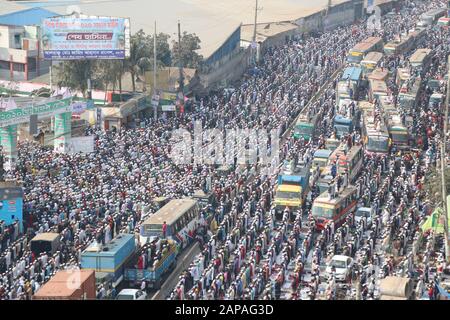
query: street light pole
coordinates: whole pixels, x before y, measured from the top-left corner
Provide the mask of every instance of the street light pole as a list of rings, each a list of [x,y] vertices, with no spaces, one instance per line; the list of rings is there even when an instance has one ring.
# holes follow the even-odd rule
[[[155,19],[154,37],[154,41],[153,46],[154,44],[154,56],[153,77],[153,96],[156,95],[156,71],[157,65],[156,39],[156,21]],[[157,118],[157,111],[158,105],[155,105],[154,108],[154,119],[156,122]]]

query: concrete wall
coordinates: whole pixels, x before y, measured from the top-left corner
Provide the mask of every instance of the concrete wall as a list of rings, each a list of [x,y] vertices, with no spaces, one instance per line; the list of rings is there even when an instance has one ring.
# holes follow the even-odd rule
[[[251,59],[251,52],[250,47],[246,49],[242,49],[230,59],[220,67],[215,69],[211,70],[207,73],[200,73],[200,83],[203,88],[202,93],[206,91],[216,90],[217,88],[224,87],[228,85],[232,82],[238,80],[249,66]],[[199,90],[195,90],[196,92]]]

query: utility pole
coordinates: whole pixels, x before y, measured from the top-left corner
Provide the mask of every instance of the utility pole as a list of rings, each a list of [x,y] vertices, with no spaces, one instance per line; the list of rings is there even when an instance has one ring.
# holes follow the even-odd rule
[[[254,27],[252,41],[251,45],[252,55],[252,59],[255,63],[255,65],[257,60],[258,60],[256,56],[257,56],[257,46],[256,42],[257,26],[258,5],[258,0],[255,0],[255,12]]]
[[[445,251],[446,259],[447,263],[450,263],[450,257],[449,238],[448,234],[449,228],[448,222],[447,201],[447,194],[445,176],[446,162],[446,145],[447,141],[448,119],[448,113],[450,98],[450,76],[447,83],[446,100],[444,106],[444,118],[443,139],[441,147],[441,169],[442,191],[443,209],[442,211],[444,215],[444,233]],[[450,56],[448,56],[448,62],[447,66],[449,77],[450,75]]]
[[[183,93],[184,91],[184,83],[183,70],[183,66],[181,54],[181,30],[180,21],[178,21],[178,46],[179,64],[179,91]]]
[[[154,44],[153,42],[154,48],[153,47],[154,53],[154,57],[153,83],[153,96],[157,95],[156,94],[156,78],[157,60],[156,35],[156,21],[155,19],[154,38]],[[156,122],[157,118],[157,111],[158,105],[155,105],[154,108],[154,119]]]

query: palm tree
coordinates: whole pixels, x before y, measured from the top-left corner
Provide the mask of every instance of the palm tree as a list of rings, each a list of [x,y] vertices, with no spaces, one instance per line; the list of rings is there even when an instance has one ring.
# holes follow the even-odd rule
[[[150,49],[149,45],[150,39],[141,29],[136,34],[131,37],[130,46],[130,57],[124,61],[124,69],[130,73],[132,78],[132,84],[133,92],[137,91],[136,90],[136,76],[144,73],[146,69],[148,69],[152,62],[150,55]]]

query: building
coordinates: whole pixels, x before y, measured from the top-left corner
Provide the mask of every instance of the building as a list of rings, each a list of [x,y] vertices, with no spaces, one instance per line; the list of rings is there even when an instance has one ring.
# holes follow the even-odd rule
[[[27,81],[48,72],[49,70],[50,62],[43,60],[42,53],[40,46],[40,26],[42,19],[57,15],[56,13],[40,8],[33,8],[0,15],[0,79],[15,81]]]

